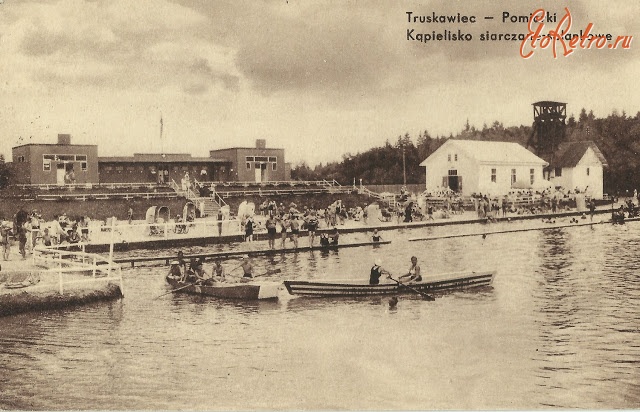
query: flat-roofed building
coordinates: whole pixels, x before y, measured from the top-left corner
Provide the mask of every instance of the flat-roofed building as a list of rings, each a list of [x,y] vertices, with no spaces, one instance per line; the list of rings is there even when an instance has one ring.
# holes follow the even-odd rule
[[[141,154],[137,153],[132,156],[112,157],[100,157],[98,161],[99,177],[100,183],[154,183],[167,184],[174,180],[178,185],[188,172],[189,177],[202,182],[207,181],[225,181],[232,180],[230,172],[231,164],[227,159],[206,157],[193,157],[189,154]]]
[[[255,148],[238,147],[214,150],[210,150],[210,157],[215,158],[223,158],[230,162],[232,180],[246,182],[254,182],[259,183],[271,181],[285,181],[290,180],[290,169],[289,165],[285,163],[285,156],[284,149],[272,148],[266,148],[266,141],[263,139],[257,139]]]
[[[67,134],[58,134],[58,144],[26,144],[12,148],[12,167],[13,173],[12,184],[43,184],[60,185],[76,183],[88,183],[93,184],[99,182],[98,171],[98,150],[97,145],[79,145],[71,144],[71,136]]]

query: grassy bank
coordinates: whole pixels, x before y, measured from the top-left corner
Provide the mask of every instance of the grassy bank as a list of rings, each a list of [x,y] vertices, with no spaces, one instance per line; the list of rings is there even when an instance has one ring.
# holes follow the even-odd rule
[[[30,311],[41,311],[64,308],[94,302],[112,300],[121,298],[122,294],[119,286],[110,284],[101,290],[87,291],[76,291],[68,292],[63,295],[53,292],[49,294],[35,294],[24,292],[17,294],[8,294],[0,295],[0,317]]]
[[[120,199],[79,201],[73,200],[57,200],[53,201],[37,200],[27,200],[3,197],[0,201],[0,219],[12,220],[16,212],[22,208],[28,212],[36,209],[46,221],[53,220],[54,215],[65,213],[70,217],[87,216],[94,220],[102,220],[114,216],[121,220],[127,219],[129,207],[133,209],[133,219],[144,219],[148,208],[152,206],[166,206],[170,208],[172,216],[181,213],[186,200],[182,198],[172,199],[136,199],[126,200]]]

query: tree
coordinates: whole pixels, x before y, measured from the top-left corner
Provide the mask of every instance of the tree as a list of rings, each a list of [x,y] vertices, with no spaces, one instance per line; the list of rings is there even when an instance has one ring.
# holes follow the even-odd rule
[[[0,154],[0,189],[3,189],[9,185],[9,182],[12,176],[12,172],[10,168],[6,163],[4,157],[4,155]]]

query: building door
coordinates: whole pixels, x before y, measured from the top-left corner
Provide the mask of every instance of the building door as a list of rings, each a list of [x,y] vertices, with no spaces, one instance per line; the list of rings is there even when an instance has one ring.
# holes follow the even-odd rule
[[[260,164],[256,164],[255,167],[255,182],[257,183],[261,183],[262,181],[262,171],[261,166]]]
[[[65,177],[66,171],[65,164],[63,163],[59,163],[57,164],[56,177],[56,184],[60,185],[64,185],[65,183]]]
[[[443,177],[443,187],[448,188],[455,192],[460,192],[462,189],[462,177],[457,175],[457,170],[449,170],[448,175]]]
[[[261,174],[261,181],[264,182],[269,181],[267,174],[267,168],[268,164],[264,163],[263,162],[260,166]]]

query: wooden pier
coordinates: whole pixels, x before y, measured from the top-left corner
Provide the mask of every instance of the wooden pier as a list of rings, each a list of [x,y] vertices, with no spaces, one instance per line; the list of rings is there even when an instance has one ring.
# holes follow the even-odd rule
[[[254,250],[246,250],[202,253],[185,255],[183,259],[188,260],[194,258],[227,259],[245,255],[254,256],[275,255],[285,253],[294,253],[312,251],[335,250],[345,248],[386,245],[391,243],[391,241],[380,241],[378,242],[358,242],[324,246],[316,245],[312,247],[304,246],[296,248],[281,248]],[[130,263],[133,268],[136,263],[142,262],[163,261],[165,265],[169,265],[170,261],[176,259],[176,255],[166,255],[162,256],[135,257],[127,258],[113,259],[113,263]]]

